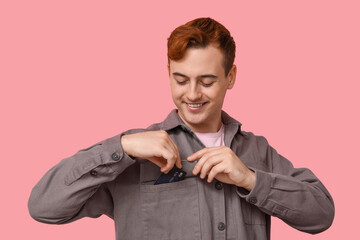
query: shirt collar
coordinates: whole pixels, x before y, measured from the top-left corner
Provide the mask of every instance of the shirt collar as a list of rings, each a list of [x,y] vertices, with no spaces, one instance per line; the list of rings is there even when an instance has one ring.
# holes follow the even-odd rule
[[[177,109],[173,109],[168,115],[166,119],[160,124],[160,128],[166,131],[175,128],[179,126],[190,131],[191,131],[189,127],[184,123],[177,113]],[[241,123],[230,116],[224,111],[221,112],[222,121],[224,125],[224,127],[231,125],[235,125],[239,127],[239,131],[242,124]]]

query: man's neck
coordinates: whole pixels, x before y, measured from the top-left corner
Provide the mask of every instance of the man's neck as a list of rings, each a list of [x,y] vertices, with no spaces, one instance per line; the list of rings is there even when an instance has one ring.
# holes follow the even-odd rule
[[[205,123],[197,124],[191,124],[187,123],[178,113],[179,116],[183,121],[193,132],[202,133],[214,133],[219,131],[222,125],[221,116],[221,115],[217,118],[219,119],[213,119],[213,121],[208,122],[204,124]]]

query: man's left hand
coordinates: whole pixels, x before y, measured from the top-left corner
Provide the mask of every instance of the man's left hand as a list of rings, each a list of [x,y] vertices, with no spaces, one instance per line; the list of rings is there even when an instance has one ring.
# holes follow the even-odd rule
[[[244,164],[229,147],[223,146],[217,147],[210,147],[204,148],[194,153],[187,158],[188,161],[194,161],[199,158],[199,160],[192,171],[194,175],[200,174],[200,178],[204,179],[208,174],[208,183],[212,182],[214,178],[224,183],[231,184],[244,188],[251,191],[255,184],[256,177],[254,172],[247,168]]]

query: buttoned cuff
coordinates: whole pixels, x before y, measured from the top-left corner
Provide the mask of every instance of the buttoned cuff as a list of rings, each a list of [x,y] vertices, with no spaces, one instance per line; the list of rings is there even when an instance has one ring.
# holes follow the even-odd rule
[[[121,144],[121,136],[122,136],[127,133],[125,132],[120,134],[119,134],[111,138],[104,140],[103,149],[102,153],[101,151],[101,156],[103,164],[109,164],[109,167],[113,168],[114,173],[120,173],[135,162],[135,160],[125,153]],[[117,164],[120,163],[122,164]]]
[[[255,172],[256,176],[256,181],[253,189],[250,191],[240,187],[237,187],[236,190],[237,194],[242,198],[243,198],[248,202],[255,205],[260,206],[267,198],[271,189],[271,184],[272,178],[270,174],[266,172],[259,170],[248,168]]]

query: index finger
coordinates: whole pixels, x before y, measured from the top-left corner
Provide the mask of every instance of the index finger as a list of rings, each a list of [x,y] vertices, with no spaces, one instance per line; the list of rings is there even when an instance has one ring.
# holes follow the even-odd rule
[[[208,148],[204,148],[194,153],[187,158],[188,161],[193,161],[200,158],[207,152]]]

